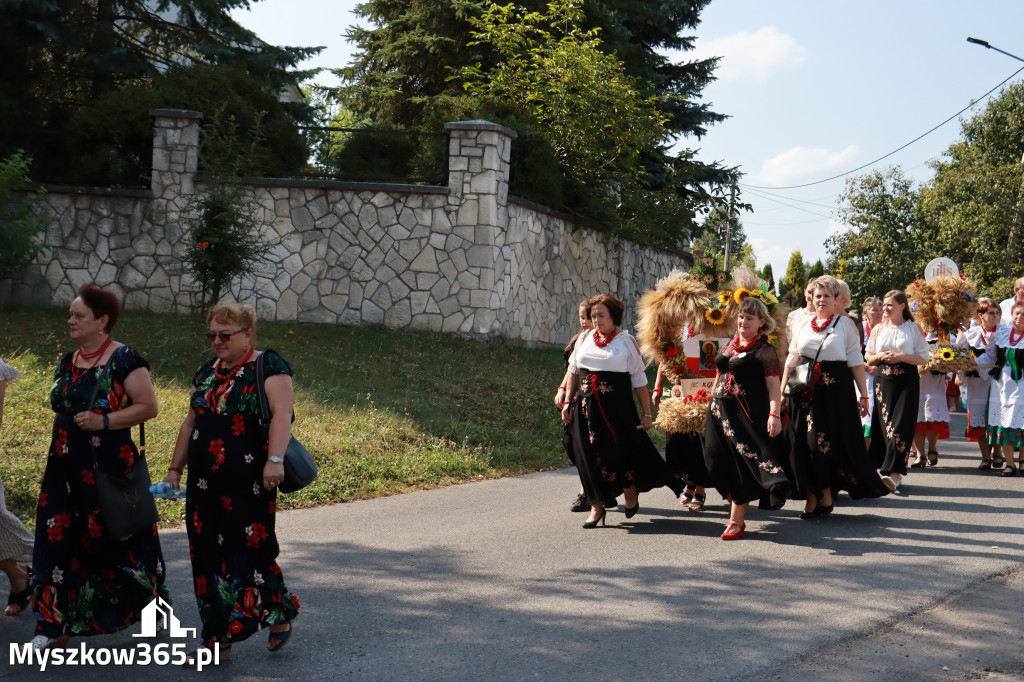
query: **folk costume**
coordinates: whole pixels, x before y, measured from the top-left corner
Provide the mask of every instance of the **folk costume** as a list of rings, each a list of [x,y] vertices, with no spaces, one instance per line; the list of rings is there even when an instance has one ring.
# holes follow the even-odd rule
[[[967,423],[966,438],[972,441],[987,440],[986,433],[989,393],[993,377],[985,369],[966,372],[962,371],[958,373],[962,382],[966,389],[968,418]],[[957,335],[955,345],[968,350],[977,360],[985,351],[989,343],[1002,326],[997,324],[995,329],[990,333],[986,333],[982,326],[973,326]]]
[[[787,400],[790,419],[785,431],[790,449],[787,469],[795,485],[795,499],[805,499],[810,492],[819,497],[824,489],[847,490],[854,499],[883,496],[889,493],[869,461],[865,448],[853,375],[850,368],[865,364],[860,348],[860,338],[855,322],[840,314],[832,332],[828,334],[828,324],[819,324],[815,318],[800,326],[790,343],[787,366],[797,366],[801,356],[811,359],[818,353],[812,388],[801,395]]]
[[[989,372],[994,380],[990,385],[986,434],[993,445],[1006,445],[1015,448],[1024,447],[1024,334],[1019,335],[1010,327],[999,327],[992,335],[985,353],[977,359],[979,365],[993,364],[997,366]]]
[[[742,505],[757,500],[760,507],[778,509],[785,503],[791,486],[784,470],[784,449],[780,437],[770,438],[767,431],[770,407],[766,377],[780,377],[779,355],[762,334],[746,346],[739,343],[738,336],[715,359],[719,374],[706,419],[704,435],[704,458],[710,480],[723,497],[730,495],[733,503]]]
[[[921,383],[917,366],[908,363],[880,364],[876,367],[873,394],[874,402],[869,452],[870,461],[884,476],[893,473],[907,475],[907,464],[913,443],[919,406]],[[918,355],[926,360],[929,356],[929,348],[924,336],[914,321],[907,320],[896,326],[884,322],[874,327],[866,345],[865,353],[869,356],[889,351],[904,355]]]
[[[620,329],[608,343],[598,345],[596,331],[580,335],[569,361],[569,368],[578,374],[580,382],[572,408],[573,412],[572,426],[575,457],[588,503],[594,506],[622,494],[623,489],[635,485],[638,494],[663,486],[669,486],[677,496],[683,492],[685,486],[671,471],[646,433],[638,428],[641,421],[633,399],[633,390],[647,384],[644,362],[632,336]]]

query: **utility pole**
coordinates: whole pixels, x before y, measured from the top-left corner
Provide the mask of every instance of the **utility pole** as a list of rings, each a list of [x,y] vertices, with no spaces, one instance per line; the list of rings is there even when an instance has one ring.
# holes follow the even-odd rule
[[[731,235],[734,218],[736,190],[736,186],[734,183],[731,188],[730,198],[726,226],[724,257],[724,269],[727,274],[730,270],[730,257]]]

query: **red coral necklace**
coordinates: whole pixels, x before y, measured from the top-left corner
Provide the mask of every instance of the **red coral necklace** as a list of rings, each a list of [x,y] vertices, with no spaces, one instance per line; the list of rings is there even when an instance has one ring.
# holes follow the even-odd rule
[[[1011,347],[1015,347],[1021,340],[1024,340],[1024,332],[1021,333],[1015,340],[1014,335],[1014,329],[1010,327],[1009,334],[1009,343]]]
[[[617,327],[609,336],[603,337],[598,330],[595,329],[593,339],[596,346],[600,348],[606,347],[615,337],[618,331]]]
[[[817,316],[811,319],[810,323],[812,330],[818,333],[824,332],[826,328],[830,325],[835,315],[835,313],[826,319],[821,321],[819,326],[819,321]]]
[[[112,338],[108,336],[98,350],[91,353],[83,353],[81,349],[76,351],[76,355],[73,359],[71,372],[72,382],[76,382],[95,368],[106,350],[112,342]],[[81,368],[77,366],[78,361],[83,360],[88,360],[93,359],[92,364],[87,368]]]
[[[741,341],[742,336],[738,335],[731,340],[727,350],[729,353],[734,355],[746,352],[753,348],[760,336],[756,335],[746,342]]]

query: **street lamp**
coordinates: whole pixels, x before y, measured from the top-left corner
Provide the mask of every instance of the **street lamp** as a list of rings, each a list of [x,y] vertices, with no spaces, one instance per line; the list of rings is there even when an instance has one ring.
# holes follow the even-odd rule
[[[991,49],[1001,53],[1019,61],[1024,62],[1024,58],[1022,58],[991,45],[987,41],[971,37],[967,37],[967,41],[971,43],[980,45],[988,49]]]

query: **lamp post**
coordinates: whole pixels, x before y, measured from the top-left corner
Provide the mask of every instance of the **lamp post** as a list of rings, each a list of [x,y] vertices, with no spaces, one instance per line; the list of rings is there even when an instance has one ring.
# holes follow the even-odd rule
[[[980,45],[988,49],[991,49],[1001,53],[1019,61],[1024,62],[1024,58],[1019,57],[1011,53],[1005,51],[990,44],[984,40],[971,37],[967,37],[967,41],[971,43]]]
[[[1015,211],[1008,236],[1006,274],[1012,275],[1012,268],[1015,240],[1015,236],[1021,231],[1022,223],[1024,223],[1024,179],[1022,179],[1022,184]],[[967,41],[1001,53],[1019,61],[1024,62],[1024,58],[1005,51],[990,44],[984,40],[971,37],[967,37]],[[1024,155],[1021,160],[1024,165]]]

